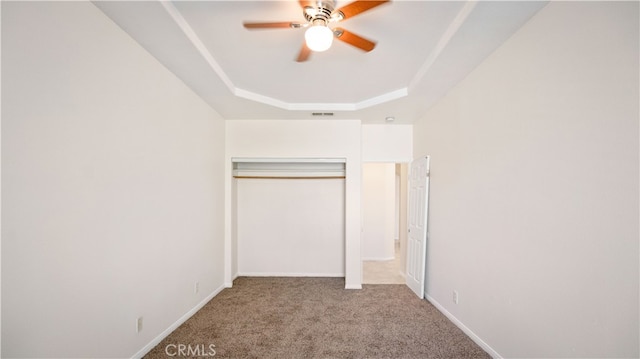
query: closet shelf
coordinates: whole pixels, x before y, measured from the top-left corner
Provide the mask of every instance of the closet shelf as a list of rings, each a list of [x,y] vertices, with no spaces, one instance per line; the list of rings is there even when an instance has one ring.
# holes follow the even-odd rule
[[[238,178],[267,178],[300,179],[342,178],[345,178],[346,172],[346,163],[345,159],[336,159],[320,158],[316,159],[310,158],[295,159],[289,158],[252,159],[242,158],[233,158],[233,177]]]

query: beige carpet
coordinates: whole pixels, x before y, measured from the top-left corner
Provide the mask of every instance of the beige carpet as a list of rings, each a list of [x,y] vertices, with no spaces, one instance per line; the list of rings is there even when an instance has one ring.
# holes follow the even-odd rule
[[[179,357],[178,348],[184,348],[183,354],[191,352],[191,357],[200,355],[218,358],[489,358],[489,356],[427,301],[418,299],[405,285],[364,285],[362,290],[345,290],[343,278],[264,278],[242,277],[235,280],[233,288],[225,289],[151,351],[145,358]]]

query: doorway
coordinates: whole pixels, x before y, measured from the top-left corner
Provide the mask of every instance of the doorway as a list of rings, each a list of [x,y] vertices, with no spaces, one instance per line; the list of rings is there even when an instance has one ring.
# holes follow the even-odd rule
[[[362,216],[363,216],[362,237],[363,284],[405,284],[407,229],[407,205],[408,163],[365,163],[363,167]]]

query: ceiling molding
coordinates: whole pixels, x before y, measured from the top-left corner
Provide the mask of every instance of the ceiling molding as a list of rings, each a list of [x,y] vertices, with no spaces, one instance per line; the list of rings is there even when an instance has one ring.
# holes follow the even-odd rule
[[[387,7],[378,14],[371,14],[373,23],[362,20],[362,29],[378,29],[377,38],[384,39],[375,55],[355,61],[338,47],[328,64],[337,64],[341,67],[329,73],[331,81],[306,93],[303,86],[290,86],[304,74],[296,65],[282,63],[284,57],[271,53],[269,47],[246,35],[240,24],[250,12],[254,18],[278,19],[291,9],[263,4],[253,6],[230,0],[213,0],[186,2],[165,0],[143,1],[126,0],[122,1],[95,1],[94,4],[222,116],[231,119],[269,119],[312,118],[315,112],[335,114],[334,119],[357,119],[374,123],[384,119],[380,114],[396,117],[397,123],[410,124],[451,89],[543,7],[549,1],[495,1],[467,0],[463,2],[418,0],[412,1],[395,0],[398,6]],[[267,61],[259,64],[274,71],[260,71],[245,57],[243,62],[233,60],[248,54],[253,58],[264,56]],[[247,49],[233,45],[240,40],[258,45]],[[319,63],[313,63],[308,66],[315,73],[326,70]],[[273,43],[285,41],[288,35],[273,36]],[[396,25],[393,18],[406,18],[413,21]],[[209,31],[228,31],[222,39]],[[285,80],[274,84],[274,78]],[[420,21],[427,14],[429,21]],[[242,65],[251,67],[244,72]],[[406,41],[392,41],[404,37]]]
[[[408,89],[404,88],[393,91],[377,96],[355,103],[290,103],[241,89],[236,88],[234,94],[239,97],[266,104],[282,109],[296,111],[312,111],[316,110],[329,111],[356,111],[360,110],[404,97],[408,95]]]
[[[443,34],[434,48],[409,84],[408,89],[411,90],[419,83],[449,43],[453,37],[466,21],[469,15],[474,10],[479,0],[473,0],[467,2],[454,19]]]
[[[216,74],[225,84],[230,92],[235,96],[282,109],[296,111],[311,111],[315,110],[330,111],[355,111],[378,105],[404,97],[408,95],[408,88],[404,88],[396,90],[376,96],[354,103],[298,103],[288,102],[236,87],[206,47],[202,41],[177,8],[169,1],[160,1],[161,5],[184,34],[200,55],[204,58],[207,63]],[[461,25],[461,22],[450,35],[443,43],[443,49],[449,39]],[[468,7],[467,13],[474,7],[467,4],[461,12],[463,14]],[[422,77],[428,68],[422,74],[418,74],[414,77],[414,81]],[[429,67],[442,49],[439,49],[438,53],[428,65]],[[461,17],[459,14],[456,20]],[[449,29],[445,34],[450,33]],[[463,22],[465,17],[460,21]]]
[[[404,97],[408,95],[408,88],[402,88],[400,89],[367,99],[356,104],[356,110],[363,109],[398,99]]]
[[[211,68],[225,84],[231,93],[235,93],[235,87],[232,82],[195,32],[184,18],[178,9],[169,1],[159,1],[163,7],[189,40]]]

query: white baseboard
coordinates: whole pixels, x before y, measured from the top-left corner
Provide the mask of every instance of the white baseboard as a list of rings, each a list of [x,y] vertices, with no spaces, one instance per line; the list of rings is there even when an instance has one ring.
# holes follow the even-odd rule
[[[237,276],[252,277],[345,277],[345,273],[301,273],[279,272],[243,272]]]
[[[345,273],[290,273],[268,272],[269,273],[261,272],[256,273],[252,272],[238,274],[239,276],[252,277],[333,277],[331,278],[345,277]],[[360,284],[355,285],[347,284],[344,289],[362,289],[362,285]]]
[[[362,261],[390,261],[395,259],[394,255],[390,257],[374,257],[362,258]]]
[[[238,273],[236,273],[233,275],[233,279],[232,277],[231,282],[227,282],[224,284],[226,288],[232,288],[233,286],[233,281],[239,277]]]
[[[145,355],[160,343],[164,339],[198,311],[225,288],[225,284],[215,290],[190,310],[155,338],[149,343],[142,348],[142,349],[132,356],[133,359],[141,358]]]
[[[432,297],[427,294],[425,294],[427,300],[432,304],[443,314],[476,343],[478,345],[489,354],[492,358],[497,359],[502,359],[503,357],[492,348],[477,335],[473,332],[452,314],[449,312],[439,303]]]

